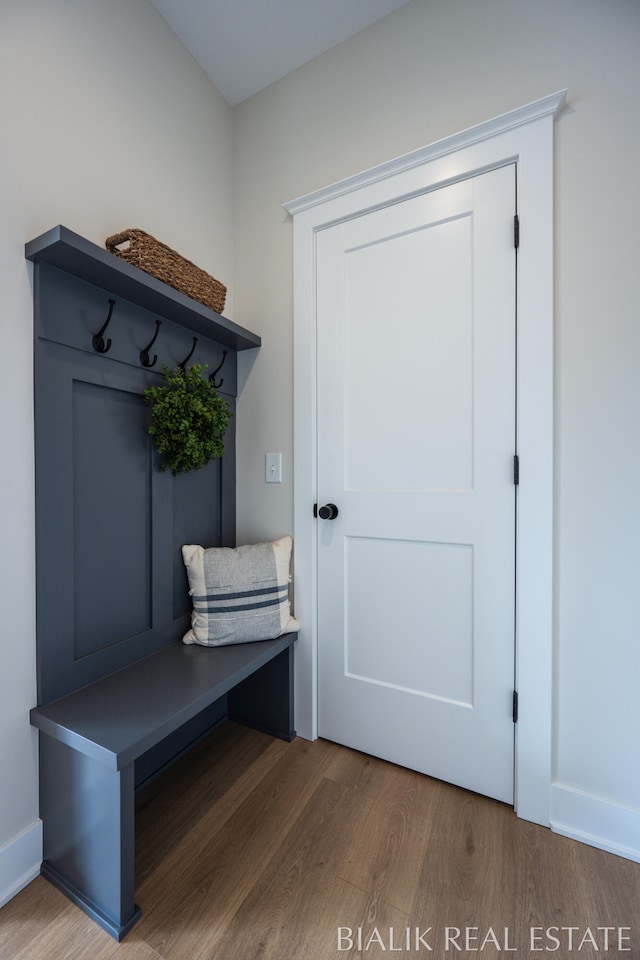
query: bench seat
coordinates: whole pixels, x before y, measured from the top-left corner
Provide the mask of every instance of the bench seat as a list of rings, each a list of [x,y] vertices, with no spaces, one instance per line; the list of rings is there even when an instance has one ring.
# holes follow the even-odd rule
[[[226,695],[226,716],[287,740],[293,740],[293,646],[296,634],[286,634],[274,640],[211,648],[176,643],[101,680],[31,712],[31,723],[40,730],[40,786],[44,842],[43,874],[119,941],[139,918],[141,911],[135,904],[135,762]]]
[[[48,705],[31,709],[31,722],[45,734],[116,770],[126,766],[291,646],[294,636],[287,634],[274,640],[212,648],[178,643]],[[269,730],[276,735],[283,736],[283,730]]]

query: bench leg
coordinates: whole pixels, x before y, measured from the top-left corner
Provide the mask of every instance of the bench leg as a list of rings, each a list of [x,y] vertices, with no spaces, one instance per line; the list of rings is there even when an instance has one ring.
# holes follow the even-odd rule
[[[294,727],[294,699],[293,644],[231,690],[228,695],[228,714],[230,719],[288,741],[293,740],[296,735]]]
[[[44,860],[41,872],[117,940],[121,940],[140,917],[141,911],[135,904],[134,770],[132,764],[118,772],[40,732],[40,799],[44,841]]]

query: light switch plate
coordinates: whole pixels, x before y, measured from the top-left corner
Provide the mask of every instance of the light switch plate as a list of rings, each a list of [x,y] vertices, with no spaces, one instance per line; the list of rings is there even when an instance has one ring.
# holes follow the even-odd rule
[[[282,483],[282,453],[267,453],[265,456],[265,479],[267,483]]]

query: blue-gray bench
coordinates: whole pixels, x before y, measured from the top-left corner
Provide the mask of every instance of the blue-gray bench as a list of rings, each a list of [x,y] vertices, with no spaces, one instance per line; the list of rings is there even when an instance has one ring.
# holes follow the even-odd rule
[[[119,941],[136,922],[141,912],[134,902],[135,886],[134,794],[137,782],[136,769],[162,742],[174,737],[217,703],[224,703],[224,716],[287,740],[293,739],[293,633],[273,640],[214,648],[174,644],[107,677],[51,703],[31,710],[31,721],[40,731],[41,814],[44,833],[43,874]]]

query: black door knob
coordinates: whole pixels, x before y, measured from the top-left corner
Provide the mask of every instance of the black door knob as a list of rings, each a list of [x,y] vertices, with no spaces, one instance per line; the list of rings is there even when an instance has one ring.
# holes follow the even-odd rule
[[[339,511],[337,506],[333,503],[329,503],[319,508],[318,513],[319,517],[324,520],[331,520],[335,519],[338,515]]]

